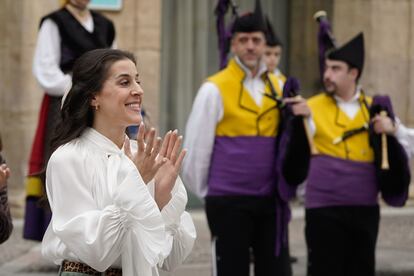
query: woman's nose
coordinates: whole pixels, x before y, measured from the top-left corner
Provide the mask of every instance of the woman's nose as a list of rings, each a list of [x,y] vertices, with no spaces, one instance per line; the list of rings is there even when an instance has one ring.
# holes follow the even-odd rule
[[[134,88],[132,89],[131,93],[134,95],[143,95],[144,92],[141,86],[139,85],[141,84],[136,84]]]

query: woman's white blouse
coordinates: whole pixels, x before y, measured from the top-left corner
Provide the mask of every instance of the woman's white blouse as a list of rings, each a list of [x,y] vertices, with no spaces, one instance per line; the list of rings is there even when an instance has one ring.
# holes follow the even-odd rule
[[[187,195],[183,184],[178,177],[172,192],[172,200],[160,211],[154,199],[154,185],[153,181],[146,185],[132,161],[111,141],[93,129],[87,129],[80,137],[58,148],[52,155],[47,166],[46,179],[46,189],[53,215],[42,242],[42,252],[45,257],[58,265],[64,260],[83,262],[101,272],[110,267],[122,267],[124,276],[158,275],[158,267],[170,271],[181,264],[191,251],[196,237],[195,227],[189,214],[184,211],[187,201]]]

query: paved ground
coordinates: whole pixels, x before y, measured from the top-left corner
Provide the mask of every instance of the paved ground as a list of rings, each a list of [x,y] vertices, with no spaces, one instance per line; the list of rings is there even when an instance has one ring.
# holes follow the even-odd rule
[[[377,275],[383,276],[388,275],[398,276],[414,275],[414,203],[407,207],[402,209],[383,208],[377,255],[377,267],[378,271]],[[21,219],[15,222],[15,230],[11,238],[5,243],[0,246],[0,276],[18,275],[21,276],[45,276],[56,275],[57,269],[55,266],[49,264],[42,259],[40,255],[40,246],[38,243],[27,241],[21,239],[22,223]],[[182,267],[174,272],[173,274],[163,273],[162,276],[211,276],[210,268],[211,256],[209,249],[209,234],[203,211],[192,211],[191,213],[196,224],[198,232],[198,238],[195,244],[195,248]],[[293,267],[295,276],[301,276],[305,275],[306,262],[306,252],[303,234],[303,209],[300,207],[294,207],[293,218],[290,228],[291,250],[293,255],[297,256],[299,260]]]

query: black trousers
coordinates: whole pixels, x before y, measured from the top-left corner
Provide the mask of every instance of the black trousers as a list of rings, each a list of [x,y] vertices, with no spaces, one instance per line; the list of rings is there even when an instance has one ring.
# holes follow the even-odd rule
[[[375,251],[379,227],[379,222],[380,218],[378,206],[371,206],[367,207],[363,206],[341,206],[339,207],[331,207],[306,209],[306,220],[305,233],[308,252],[308,257],[307,276],[314,276],[375,276]]]
[[[276,200],[272,197],[219,196],[221,197],[206,197],[206,212],[209,226],[211,231],[213,243],[213,276],[248,276],[250,269],[250,262],[253,257],[255,276],[288,276],[292,275],[292,271],[289,259],[289,252],[287,247],[282,249],[281,254],[276,258],[275,253],[276,213]]]

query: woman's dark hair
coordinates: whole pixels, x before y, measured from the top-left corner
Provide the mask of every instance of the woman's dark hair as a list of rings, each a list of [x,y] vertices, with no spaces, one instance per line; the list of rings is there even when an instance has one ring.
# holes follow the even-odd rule
[[[55,134],[52,139],[51,146],[53,151],[62,145],[80,136],[85,129],[92,126],[94,115],[93,109],[90,104],[93,97],[101,90],[104,83],[108,77],[108,71],[113,64],[118,61],[128,59],[137,64],[133,54],[125,51],[113,49],[98,49],[87,52],[77,59],[73,67],[72,86],[63,103],[61,114],[60,122],[57,126]]]

